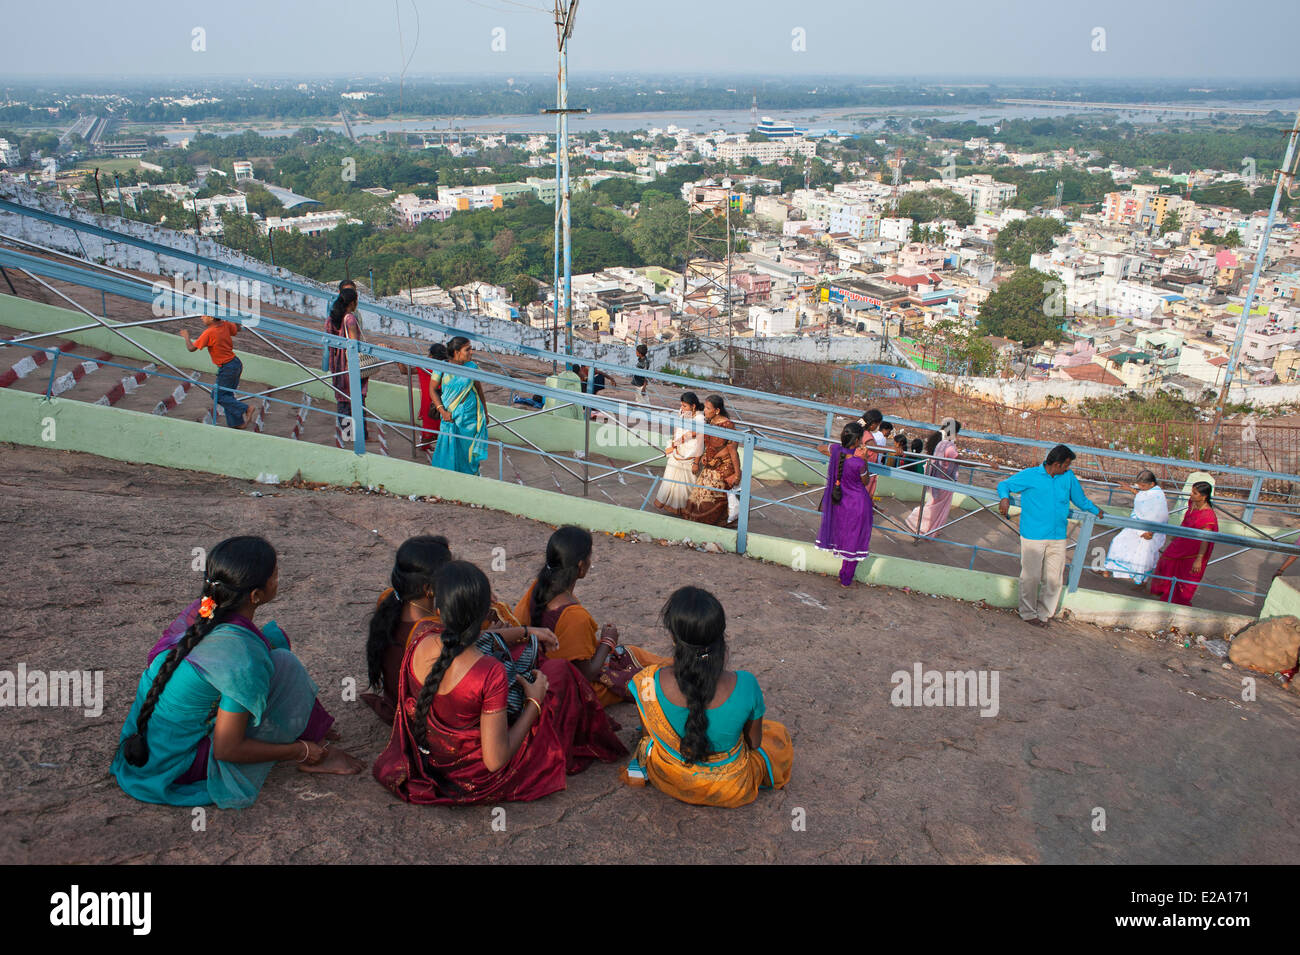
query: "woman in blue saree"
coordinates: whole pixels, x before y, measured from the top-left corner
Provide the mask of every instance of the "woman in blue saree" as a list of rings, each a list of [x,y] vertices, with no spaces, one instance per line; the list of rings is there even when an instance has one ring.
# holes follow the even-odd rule
[[[431,462],[434,467],[476,475],[487,456],[488,421],[486,403],[481,383],[469,378],[444,372],[439,400],[435,407],[443,422]],[[474,369],[478,367],[472,360],[473,347],[465,337],[456,336],[447,343],[448,362]]]
[[[278,586],[275,550],[259,537],[236,537],[221,542],[210,552],[197,618],[167,651],[156,653],[141,678],[111,769],[125,793],[143,801],[184,806],[215,804],[221,808],[242,808],[252,804],[276,761],[296,761],[305,772],[356,773],[365,767],[357,759],[322,742],[331,721],[319,718],[316,687],[276,626],[268,624],[269,639],[252,621],[258,607],[275,598]]]

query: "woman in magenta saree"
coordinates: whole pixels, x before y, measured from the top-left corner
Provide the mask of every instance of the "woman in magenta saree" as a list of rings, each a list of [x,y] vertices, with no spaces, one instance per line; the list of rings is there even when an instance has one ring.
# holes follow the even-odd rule
[[[567,660],[545,660],[534,673],[534,683],[524,684],[524,706],[512,723],[507,724],[508,679],[503,665],[495,658],[478,653],[472,643],[491,606],[486,577],[472,565],[456,561],[440,572],[436,593],[441,625],[425,620],[416,627],[402,662],[397,711],[389,744],[373,765],[376,779],[404,801],[422,804],[471,804],[489,801],[531,801],[566,788],[565,775],[579,772],[594,760],[613,761],[627,754],[592,689]]]
[[[1158,561],[1152,576],[1151,594],[1161,600],[1169,596],[1171,583],[1173,587],[1172,602],[1183,605],[1190,605],[1214,550],[1211,542],[1173,536]],[[1218,522],[1211,502],[1212,486],[1207,482],[1197,482],[1192,486],[1187,509],[1180,526],[1207,531],[1219,531]],[[1168,578],[1176,578],[1176,585]]]

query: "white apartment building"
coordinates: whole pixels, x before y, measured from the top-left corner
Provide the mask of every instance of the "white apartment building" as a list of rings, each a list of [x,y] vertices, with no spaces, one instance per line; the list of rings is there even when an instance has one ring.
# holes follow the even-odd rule
[[[229,195],[219,195],[204,199],[194,199],[187,204],[205,218],[212,219],[219,218],[223,211],[231,211],[241,215],[247,215],[247,203],[244,194],[236,193]]]
[[[422,199],[415,194],[399,194],[392,202],[392,207],[400,218],[412,227],[426,220],[443,221],[456,211],[453,205],[436,200]]]
[[[770,164],[785,156],[799,156],[812,157],[816,155],[816,145],[814,141],[798,138],[791,138],[763,142],[729,141],[718,144],[716,151],[716,158],[721,161],[736,164],[742,164],[749,158],[753,158],[763,165]]]
[[[880,219],[879,238],[905,244],[910,241],[911,231],[914,221],[906,216]]]
[[[965,198],[977,214],[991,215],[998,212],[1007,204],[1016,197],[1018,190],[1015,185],[996,181],[988,174],[978,174],[949,179],[931,179],[925,182],[913,181],[905,184],[900,188],[905,192],[922,191],[936,188],[949,190]]]
[[[438,202],[449,205],[460,211],[485,208],[500,208],[503,200],[493,185],[482,186],[438,187]]]
[[[828,231],[832,233],[847,233],[857,240],[868,240],[878,237],[880,230],[880,218],[869,206],[863,204],[839,205],[831,208],[828,223]]]
[[[361,220],[349,217],[345,212],[335,210],[310,212],[298,217],[285,217],[271,216],[257,224],[263,235],[273,231],[281,231],[285,232],[296,231],[306,235],[318,235],[332,230],[345,223],[360,224]]]
[[[1015,185],[997,181],[987,174],[967,176],[954,180],[950,188],[969,199],[973,208],[978,212],[997,212],[1017,197],[1018,190]]]
[[[797,328],[798,318],[797,312],[793,309],[779,308],[774,309],[759,307],[750,309],[749,324],[756,337],[764,337],[788,335],[793,334]]]
[[[0,164],[10,167],[14,167],[21,164],[21,152],[18,146],[9,142],[7,139],[0,139]]]

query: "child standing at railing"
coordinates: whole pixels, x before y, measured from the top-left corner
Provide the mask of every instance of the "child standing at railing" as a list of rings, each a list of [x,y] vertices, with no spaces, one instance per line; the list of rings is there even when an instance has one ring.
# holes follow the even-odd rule
[[[246,423],[250,407],[236,398],[235,393],[239,385],[242,372],[242,363],[233,350],[232,338],[239,331],[236,323],[204,314],[202,321],[206,327],[197,340],[191,342],[188,330],[182,329],[180,333],[189,352],[194,352],[202,348],[207,348],[211,359],[217,368],[216,384],[214,397],[225,413],[227,426],[236,429],[242,429]]]

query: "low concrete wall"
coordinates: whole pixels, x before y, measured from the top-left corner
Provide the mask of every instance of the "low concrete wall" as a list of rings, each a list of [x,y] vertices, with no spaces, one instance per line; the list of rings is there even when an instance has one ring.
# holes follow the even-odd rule
[[[1125,627],[1130,629],[1152,631],[1177,626],[1182,633],[1212,637],[1228,637],[1254,621],[1252,616],[1172,604],[1136,596],[1119,595],[1088,590],[1081,588],[1075,592],[1065,594],[1062,606],[1078,619],[1101,626]]]
[[[967,377],[933,374],[936,385],[949,388],[961,394],[992,401],[1014,408],[1037,408],[1047,406],[1052,398],[1075,405],[1087,398],[1121,396],[1132,390],[1126,386],[1105,385],[1095,382],[1067,380],[1029,380]],[[1247,402],[1259,407],[1270,407],[1300,403],[1300,384],[1234,386],[1230,394],[1231,402]],[[1190,400],[1198,400],[1206,385],[1198,388],[1175,389]]]

